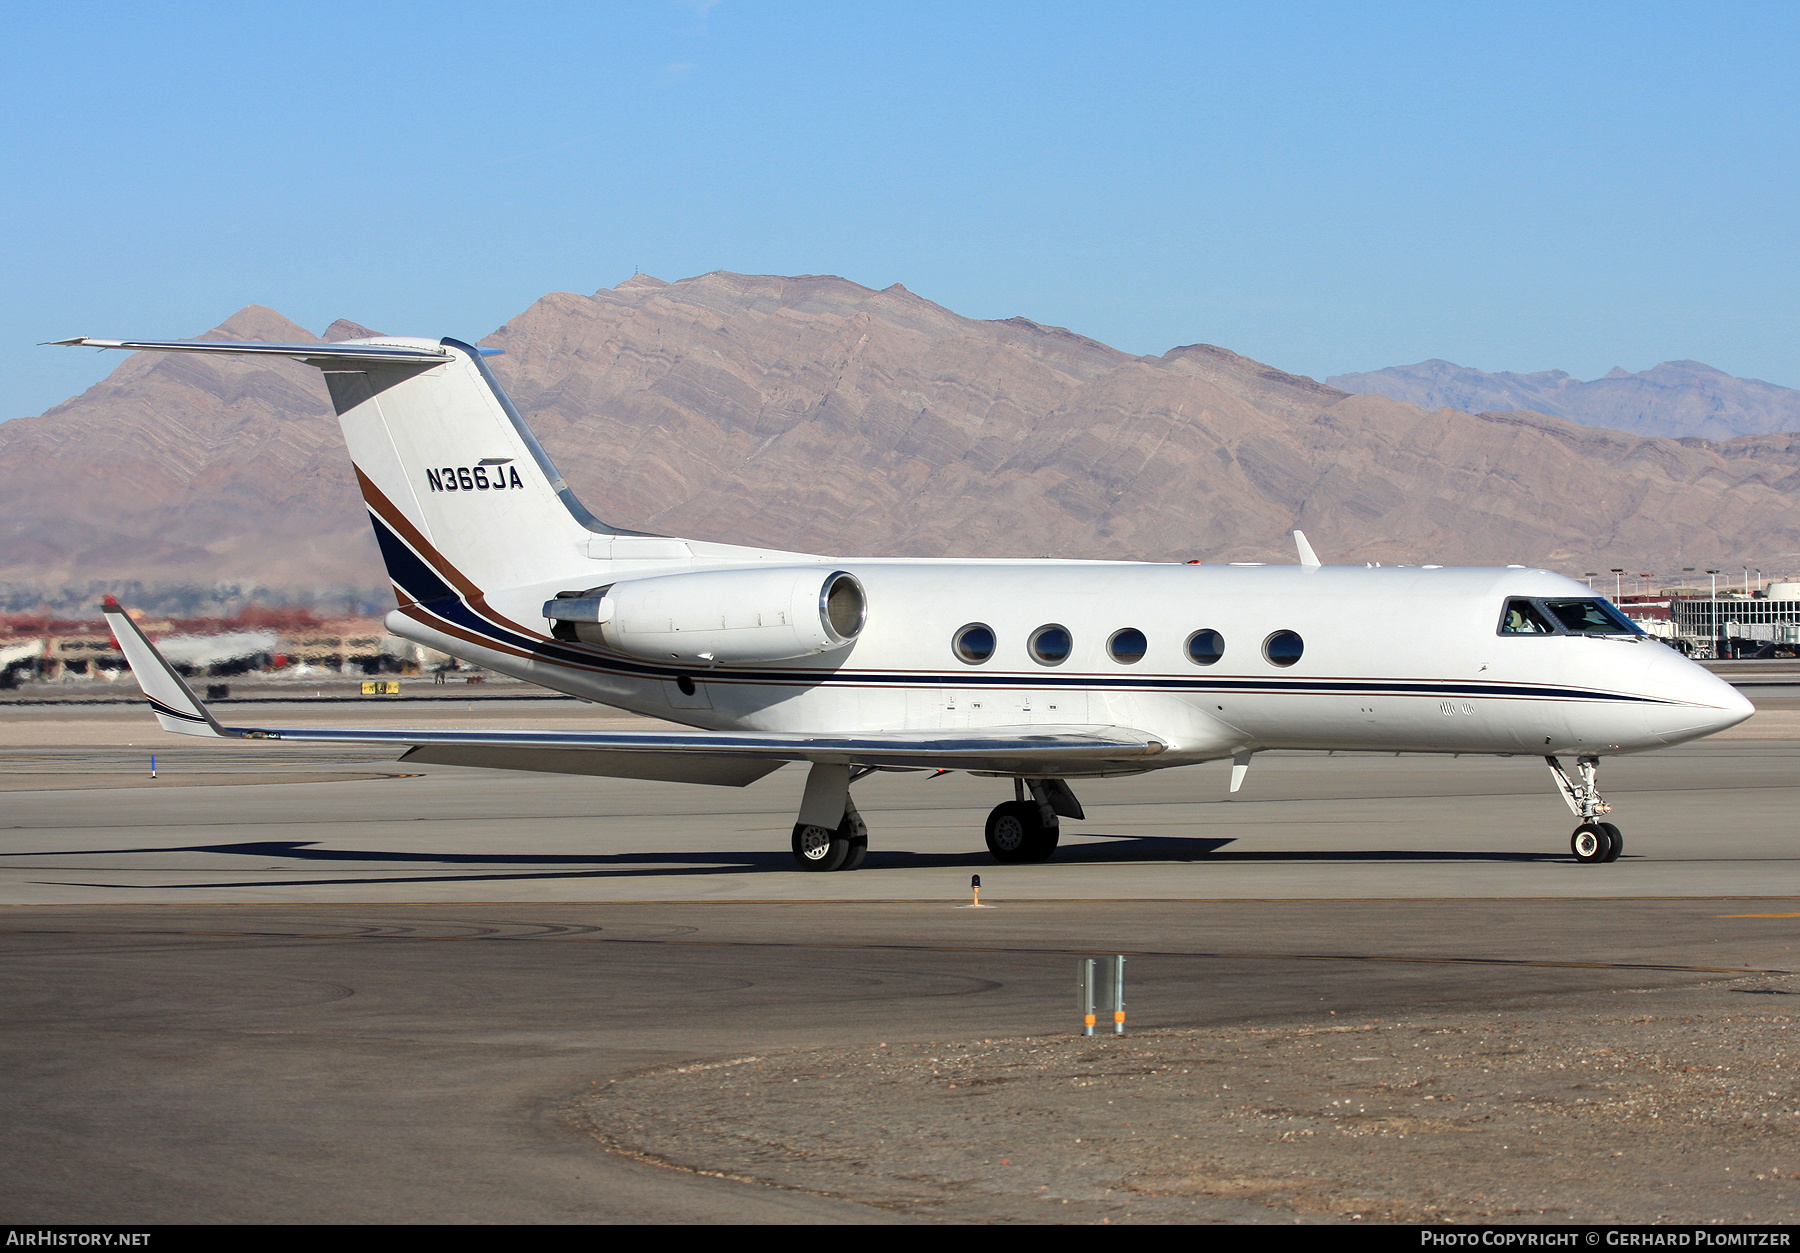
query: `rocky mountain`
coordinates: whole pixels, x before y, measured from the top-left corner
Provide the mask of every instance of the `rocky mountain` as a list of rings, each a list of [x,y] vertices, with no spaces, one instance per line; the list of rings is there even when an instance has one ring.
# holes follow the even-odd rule
[[[1640,435],[1726,439],[1742,435],[1800,431],[1800,391],[1753,379],[1737,378],[1697,361],[1669,361],[1633,375],[1617,367],[1598,380],[1580,381],[1562,371],[1491,374],[1440,359],[1412,365],[1330,377],[1330,385],[1357,394],[1380,394],[1428,408],[1448,407],[1468,412],[1529,410]]]
[[[483,342],[506,350],[493,364],[573,486],[597,515],[630,528],[838,554],[1085,556],[1171,560],[1293,560],[1288,530],[1302,526],[1327,561],[1543,564],[1571,571],[1748,562],[1771,570],[1800,555],[1800,435],[1713,440],[1645,438],[1529,412],[1463,413],[1333,388],[1203,344],[1143,358],[1029,319],[968,320],[897,285],[877,291],[835,277],[710,274],[670,284],[643,275],[594,295],[548,294]],[[127,358],[105,382],[45,414],[0,424],[0,580],[18,590],[132,581],[153,589],[211,583],[293,590],[378,588],[382,577],[321,382],[299,364],[148,355]],[[270,310],[251,306],[208,334],[216,338],[310,341],[313,336]],[[365,329],[340,321],[327,336],[353,338]]]

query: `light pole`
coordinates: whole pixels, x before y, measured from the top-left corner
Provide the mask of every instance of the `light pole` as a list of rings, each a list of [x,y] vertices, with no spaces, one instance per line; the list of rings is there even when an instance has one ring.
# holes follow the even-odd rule
[[[1721,634],[1717,605],[1717,579],[1718,569],[1708,569],[1704,571],[1711,576],[1711,593],[1709,607],[1709,634],[1717,641]],[[1718,650],[1715,642],[1714,653],[1716,658]]]
[[[1598,576],[1598,572],[1588,572],[1584,575],[1591,592],[1593,589],[1592,580]]]
[[[1622,599],[1622,580],[1623,568],[1611,568],[1611,572],[1615,574],[1615,601]]]

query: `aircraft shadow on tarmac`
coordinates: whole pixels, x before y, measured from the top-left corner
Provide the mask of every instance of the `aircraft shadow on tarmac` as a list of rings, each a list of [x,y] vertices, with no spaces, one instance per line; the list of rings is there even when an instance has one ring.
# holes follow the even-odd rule
[[[4,857],[89,856],[202,853],[301,863],[378,863],[391,868],[408,865],[495,867],[497,872],[427,876],[405,873],[376,877],[284,880],[267,878],[187,884],[103,885],[181,888],[292,886],[643,877],[796,872],[790,853],[776,850],[703,851],[660,849],[611,854],[493,853],[449,853],[332,848],[305,841],[254,841],[234,843],[0,854]],[[1106,842],[1064,844],[1044,870],[1061,865],[1124,865],[1138,863],[1342,864],[1391,862],[1436,863],[1538,863],[1568,860],[1566,855],[1543,852],[1452,850],[1220,851],[1234,839],[1214,837],[1119,836],[1083,831],[1082,836]],[[987,852],[915,853],[902,850],[871,850],[861,871],[995,866]]]

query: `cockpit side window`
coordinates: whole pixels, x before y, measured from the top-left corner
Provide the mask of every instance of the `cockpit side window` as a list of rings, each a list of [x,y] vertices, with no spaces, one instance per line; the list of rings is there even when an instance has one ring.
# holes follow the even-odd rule
[[[1620,634],[1641,635],[1643,631],[1627,619],[1607,601],[1600,599],[1580,599],[1576,600],[1555,600],[1544,602],[1564,630],[1572,634],[1616,635]]]
[[[1527,599],[1515,598],[1507,600],[1498,633],[1504,635],[1552,635],[1557,632],[1555,628],[1536,604]]]

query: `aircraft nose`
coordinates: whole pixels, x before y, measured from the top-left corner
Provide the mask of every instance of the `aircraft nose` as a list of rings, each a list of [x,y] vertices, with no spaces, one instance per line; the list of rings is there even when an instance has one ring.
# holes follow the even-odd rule
[[[1657,707],[1651,714],[1650,731],[1666,745],[1689,741],[1736,726],[1755,714],[1755,706],[1731,685],[1671,649],[1655,646],[1661,655],[1654,658],[1646,675],[1648,691],[1669,704]]]

